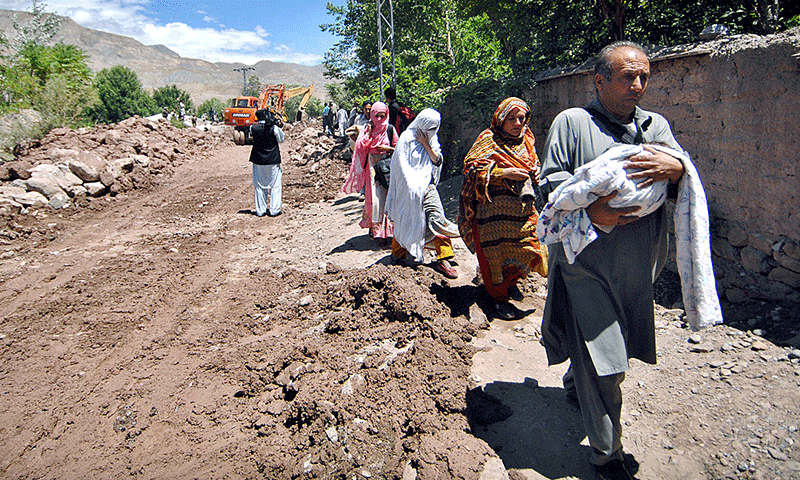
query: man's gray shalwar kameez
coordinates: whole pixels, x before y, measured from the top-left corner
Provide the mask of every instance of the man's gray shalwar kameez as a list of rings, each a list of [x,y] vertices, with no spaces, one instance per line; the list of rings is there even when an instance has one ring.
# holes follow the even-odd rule
[[[656,363],[656,355],[652,284],[667,255],[666,219],[663,206],[657,212],[624,225],[616,226],[609,235],[597,229],[598,238],[590,244],[569,265],[561,243],[551,244],[549,252],[548,296],[543,317],[543,341],[550,365],[558,364],[572,358],[571,370],[574,374],[587,433],[595,452],[591,461],[600,465],[621,452],[619,417],[621,406],[620,384],[629,366],[628,358],[636,358],[648,363]],[[626,131],[622,138],[613,136],[607,126],[595,119],[584,108],[572,108],[560,113],[553,121],[544,149],[540,187],[545,197],[578,168],[593,160],[619,142],[634,143],[638,128],[641,134],[636,143],[661,143],[679,151],[683,150],[674,139],[667,121],[660,115],[635,108],[633,123],[622,125],[596,100],[589,106]]]

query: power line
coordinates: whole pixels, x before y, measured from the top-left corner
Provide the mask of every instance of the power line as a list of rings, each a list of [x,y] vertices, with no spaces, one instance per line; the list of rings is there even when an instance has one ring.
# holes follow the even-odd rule
[[[249,70],[256,70],[252,67],[241,67],[243,68],[233,69],[233,71],[241,71],[243,75],[243,87],[242,94],[245,95],[247,90],[247,85],[246,72]]]

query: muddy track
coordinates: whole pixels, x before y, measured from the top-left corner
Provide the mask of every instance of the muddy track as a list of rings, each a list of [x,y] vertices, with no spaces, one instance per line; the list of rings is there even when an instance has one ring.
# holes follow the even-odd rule
[[[357,197],[337,194],[347,168],[340,143],[326,141],[327,150],[307,156],[297,154],[305,145],[299,128],[284,146],[285,215],[261,219],[252,214],[249,147],[228,146],[180,164],[148,188],[90,201],[84,206],[59,213],[45,210],[14,221],[19,234],[0,263],[0,478],[85,478],[135,476],[146,478],[422,478],[593,478],[584,463],[588,453],[577,411],[563,401],[559,378],[564,366],[548,368],[538,338],[545,283],[536,277],[523,283],[525,319],[515,322],[491,321],[482,288],[474,282],[475,259],[458,243],[456,253],[462,275],[450,282],[423,265],[411,267],[386,266],[389,250],[372,242],[357,225],[362,206]],[[624,444],[642,463],[638,479],[790,478],[800,475],[798,366],[785,349],[747,332],[723,326],[704,331],[699,345],[690,344],[678,312],[657,307],[659,366],[633,365],[624,385]],[[458,186],[443,186],[446,203]]]

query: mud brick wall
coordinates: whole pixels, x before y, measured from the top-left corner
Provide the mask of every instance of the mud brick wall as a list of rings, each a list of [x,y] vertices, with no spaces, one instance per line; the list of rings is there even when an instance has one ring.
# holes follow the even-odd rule
[[[800,28],[775,36],[745,36],[723,39],[686,49],[682,52],[656,53],[651,62],[651,79],[642,107],[663,114],[671,123],[676,139],[691,155],[705,186],[712,223],[712,247],[720,295],[735,303],[751,299],[779,300],[800,298],[800,78]],[[586,68],[540,78],[528,97],[532,106],[532,127],[541,151],[550,123],[555,115],[565,108],[585,105],[594,97],[593,72]]]

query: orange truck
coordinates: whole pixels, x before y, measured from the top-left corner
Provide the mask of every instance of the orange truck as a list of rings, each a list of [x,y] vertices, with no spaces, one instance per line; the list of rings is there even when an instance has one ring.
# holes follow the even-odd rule
[[[287,90],[283,84],[265,86],[258,97],[242,96],[234,98],[231,105],[223,111],[224,124],[234,126],[233,135],[233,142],[238,145],[244,145],[250,142],[250,126],[256,123],[255,111],[261,108],[267,108],[274,113],[282,117],[284,121],[288,121],[284,109],[284,104],[287,99],[300,95],[304,95],[298,109],[303,110],[313,94],[314,86],[291,88]]]

